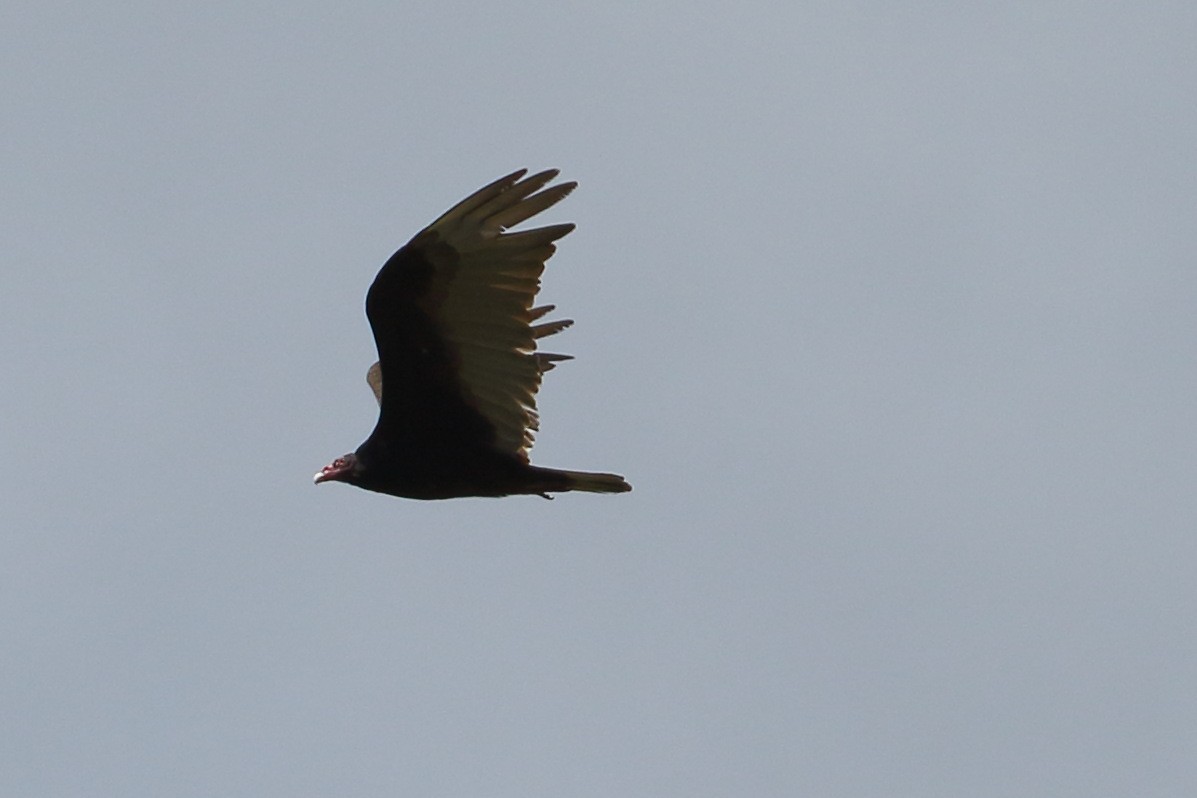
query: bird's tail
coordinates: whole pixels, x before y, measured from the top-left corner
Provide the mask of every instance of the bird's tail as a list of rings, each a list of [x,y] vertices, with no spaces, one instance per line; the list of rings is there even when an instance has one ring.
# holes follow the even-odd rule
[[[598,473],[560,470],[555,473],[566,478],[567,490],[603,493],[619,493],[631,491],[633,487],[626,482],[622,476],[608,473]]]

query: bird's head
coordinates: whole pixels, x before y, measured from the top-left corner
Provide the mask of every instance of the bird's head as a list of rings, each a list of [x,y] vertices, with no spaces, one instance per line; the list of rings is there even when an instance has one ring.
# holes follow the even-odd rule
[[[361,470],[360,462],[355,454],[350,453],[337,458],[318,473],[314,475],[314,484],[329,481],[340,481],[353,483]]]

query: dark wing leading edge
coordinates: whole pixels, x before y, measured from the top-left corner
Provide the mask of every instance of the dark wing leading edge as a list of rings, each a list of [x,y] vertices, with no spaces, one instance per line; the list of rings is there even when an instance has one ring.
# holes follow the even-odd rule
[[[396,252],[381,269],[367,295],[366,308],[380,357],[367,378],[380,404],[380,417],[371,440],[399,445],[413,453],[425,448],[445,452],[454,448],[470,451],[484,445],[517,455],[525,461],[538,425],[535,398],[543,373],[568,356],[536,352],[536,340],[570,326],[570,320],[533,324],[553,307],[532,307],[546,260],[556,251],[553,242],[573,230],[574,224],[562,224],[512,233],[502,232],[559,202],[577,185],[571,182],[543,189],[559,172],[550,169],[523,179],[524,169],[489,184],[453,207]]]

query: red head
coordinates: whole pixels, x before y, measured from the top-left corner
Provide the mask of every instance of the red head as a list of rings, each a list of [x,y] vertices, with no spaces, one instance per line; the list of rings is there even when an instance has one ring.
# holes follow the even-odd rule
[[[342,481],[351,482],[359,469],[358,459],[355,454],[351,453],[337,458],[314,476],[314,485],[327,481]]]

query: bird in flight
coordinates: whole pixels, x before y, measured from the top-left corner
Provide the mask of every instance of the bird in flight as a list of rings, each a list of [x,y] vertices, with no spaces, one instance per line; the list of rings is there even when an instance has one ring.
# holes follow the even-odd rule
[[[527,177],[522,169],[483,187],[457,204],[404,245],[384,264],[366,295],[366,312],[375,340],[379,360],[368,370],[367,378],[381,409],[372,435],[353,452],[337,458],[315,475],[314,482],[340,481],[373,491],[414,499],[442,499],[470,496],[542,495],[570,491],[617,493],[632,490],[622,476],[533,466],[528,455],[538,423],[535,398],[544,373],[571,356],[539,352],[536,342],[573,324],[572,320],[540,321],[554,306],[533,306],[546,260],[555,252],[554,242],[574,230],[574,224],[559,224],[516,232],[503,232],[556,204],[577,186],[573,181],[545,188],[559,173],[551,169]]]

